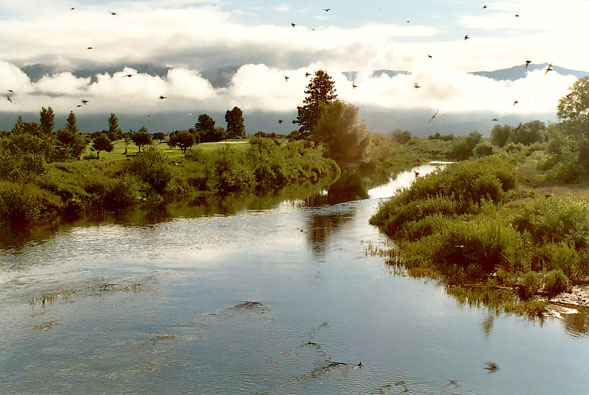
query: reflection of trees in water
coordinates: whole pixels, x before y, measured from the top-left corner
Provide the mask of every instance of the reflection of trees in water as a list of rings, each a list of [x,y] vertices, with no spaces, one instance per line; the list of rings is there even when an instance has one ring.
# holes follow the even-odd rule
[[[326,205],[332,205],[349,201],[365,199],[369,197],[365,181],[360,173],[356,171],[349,171],[347,172],[343,172],[338,181],[329,187],[326,193],[315,195],[305,199],[306,206],[311,207],[318,207]]]
[[[495,313],[491,311],[489,311],[486,316],[483,320],[481,324],[483,332],[487,338],[488,337],[489,337],[492,331],[494,324]]]
[[[579,310],[579,314],[562,314],[562,322],[566,332],[572,336],[576,337],[587,336],[589,335],[589,309],[576,308]]]
[[[333,236],[341,227],[341,225],[350,220],[353,216],[354,212],[348,212],[344,213],[334,214],[333,213],[325,215],[313,215],[310,217],[309,232],[308,230],[309,240],[312,246],[313,254],[318,258],[322,258],[325,253],[329,237]]]
[[[108,224],[113,224],[125,226],[137,226],[142,227],[172,220],[179,217],[186,218],[193,218],[216,215],[234,215],[246,209],[261,210],[275,208],[282,202],[286,200],[300,200],[316,195],[328,185],[331,180],[324,180],[318,183],[306,183],[295,185],[290,185],[281,189],[237,194],[230,194],[222,197],[217,195],[200,196],[190,200],[165,204],[151,204],[147,203],[116,212],[98,212],[71,223],[52,224],[47,226],[40,226],[28,229],[11,229],[7,227],[0,227],[0,249],[6,250],[10,249],[10,253],[17,253],[19,249],[33,241],[39,245],[50,240],[58,233],[68,232],[74,227],[87,227]]]

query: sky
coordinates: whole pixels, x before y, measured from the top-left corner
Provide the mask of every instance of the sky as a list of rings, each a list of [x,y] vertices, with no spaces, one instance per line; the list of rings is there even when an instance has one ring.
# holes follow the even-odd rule
[[[475,71],[489,71],[521,65],[527,60],[589,72],[589,53],[586,49],[585,17],[589,14],[589,0],[513,0],[502,1],[380,0],[376,1],[326,0],[269,1],[255,0],[128,0],[124,1],[24,0],[0,0],[0,92],[9,98],[0,100],[0,113],[5,120],[19,113],[37,113],[42,106],[51,106],[61,117],[73,110],[80,117],[114,113],[140,116],[175,113],[198,114],[207,112],[222,113],[238,105],[247,114],[265,114],[267,119],[296,114],[296,107],[302,103],[305,87],[310,79],[304,73],[324,69],[333,77],[339,98],[358,106],[362,112],[438,111],[442,114],[488,113],[532,119],[554,113],[559,98],[566,94],[575,77],[539,70],[527,72],[526,77],[513,81],[498,81],[469,73]],[[376,70],[406,71],[399,75],[373,74]],[[26,74],[34,67],[43,72],[36,79]],[[397,128],[393,116],[381,128]],[[82,99],[90,102],[78,108]]]

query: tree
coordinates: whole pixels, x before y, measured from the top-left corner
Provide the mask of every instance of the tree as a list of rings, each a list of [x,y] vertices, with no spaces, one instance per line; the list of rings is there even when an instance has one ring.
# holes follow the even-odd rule
[[[331,105],[337,98],[335,84],[327,73],[322,70],[317,70],[313,79],[307,86],[305,93],[307,95],[303,102],[303,106],[297,107],[298,115],[296,121],[297,124],[301,125],[300,130],[302,137],[307,137],[309,133],[313,133],[316,125],[321,115],[321,105]]]
[[[207,114],[203,114],[199,115],[197,123],[195,125],[195,129],[200,132],[203,132],[203,134],[214,134],[215,130],[215,121]]]
[[[537,142],[542,142],[545,140],[546,128],[545,124],[538,120],[521,124],[513,130],[512,141],[517,144],[531,145]]]
[[[122,133],[122,138],[124,142],[125,149],[124,154],[127,155],[128,151],[128,146],[129,146],[133,136],[135,132],[131,129],[129,130],[131,131]]]
[[[396,141],[398,144],[402,145],[407,143],[411,140],[412,136],[410,132],[406,130],[399,129],[395,129],[391,134],[392,139]]]
[[[153,133],[153,138],[159,141],[160,144],[166,138],[166,134],[162,132],[157,132]]]
[[[171,134],[169,142],[170,147],[178,146],[181,150],[184,155],[187,149],[193,146],[195,142],[194,135],[188,131],[178,131]]]
[[[507,125],[502,126],[498,125],[495,125],[492,130],[491,135],[491,143],[496,146],[500,148],[504,147],[510,139],[512,137],[513,131],[512,127]]]
[[[50,135],[54,132],[55,124],[55,115],[52,107],[47,107],[49,108],[42,107],[40,114],[40,126],[41,130],[44,135]]]
[[[581,142],[589,140],[589,76],[576,80],[570,88],[570,92],[565,96],[560,99],[557,108],[557,117],[561,120],[567,122],[569,127],[567,128],[570,134],[574,135],[577,140]]]
[[[225,120],[227,123],[227,130],[228,138],[238,138],[245,137],[245,129],[243,116],[243,112],[239,107],[235,106],[232,110],[228,110],[225,115]]]
[[[119,124],[117,116],[113,113],[112,112],[108,121],[109,125],[109,128],[107,132],[108,138],[112,141],[119,140],[122,136],[122,130],[119,126]]]
[[[99,159],[99,155],[101,151],[111,152],[114,148],[114,146],[108,136],[109,135],[103,134],[101,134],[95,138],[93,142],[92,148],[97,151],[97,159]]]
[[[316,142],[324,144],[327,156],[341,163],[347,162],[352,163],[362,160],[364,152],[369,142],[367,128],[364,123],[359,124],[358,115],[358,107],[348,103],[338,100],[329,105],[325,104],[321,105],[321,114],[315,127],[312,137]]]
[[[84,151],[87,145],[86,140],[81,134],[75,133],[70,130],[66,128],[67,129],[60,129],[57,133],[57,140],[60,145],[66,150],[70,158],[79,159],[81,155]],[[62,161],[68,158],[61,158]]]
[[[151,134],[149,134],[146,128],[142,127],[138,132],[133,134],[132,139],[133,142],[135,143],[139,150],[140,153],[141,151],[141,147],[147,145],[152,144],[152,138]]]
[[[78,132],[77,120],[75,115],[73,111],[71,111],[66,121],[65,129],[68,130],[74,134]]]

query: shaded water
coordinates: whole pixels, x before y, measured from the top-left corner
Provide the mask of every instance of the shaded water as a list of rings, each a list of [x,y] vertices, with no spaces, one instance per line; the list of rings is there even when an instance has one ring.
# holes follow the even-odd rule
[[[587,314],[565,316],[563,320],[547,319],[542,325],[517,317],[492,314],[482,309],[461,306],[438,285],[392,273],[380,257],[366,255],[369,243],[385,243],[385,238],[368,221],[380,201],[411,182],[415,173],[407,171],[383,187],[365,191],[353,179],[346,183],[354,188],[335,188],[308,199],[284,201],[267,208],[243,210],[229,216],[202,213],[191,218],[179,217],[141,226],[108,223],[75,227],[21,246],[0,250],[0,381],[2,392],[59,393],[147,392],[152,393],[516,393],[587,393],[589,389],[589,345]],[[484,369],[487,362],[495,362],[500,369],[491,373]],[[415,169],[422,175],[434,168],[430,165]]]

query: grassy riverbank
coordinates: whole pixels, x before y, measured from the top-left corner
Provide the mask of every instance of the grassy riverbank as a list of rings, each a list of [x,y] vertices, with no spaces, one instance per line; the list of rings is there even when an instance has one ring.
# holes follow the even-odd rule
[[[23,182],[5,180],[0,182],[0,217],[5,226],[24,228],[45,223],[75,220],[84,216],[102,212],[120,211],[136,206],[157,207],[174,201],[191,200],[201,197],[245,193],[262,193],[292,185],[315,183],[325,179],[336,179],[341,171],[335,162],[323,157],[323,151],[303,141],[283,142],[262,138],[251,138],[249,143],[233,144],[217,144],[213,147],[190,149],[185,156],[175,155],[171,157],[157,146],[145,147],[142,153],[124,160],[86,160],[67,162],[55,162],[47,164],[40,175]]]
[[[381,206],[371,220],[395,241],[395,246],[385,251],[391,264],[405,268],[411,276],[435,278],[445,285],[447,292],[465,303],[488,306],[499,310],[537,316],[544,312],[548,297],[568,289],[571,285],[589,283],[589,184],[582,180],[576,186],[566,186],[539,171],[534,157],[515,158],[511,155],[500,155],[462,162],[425,177],[418,178],[412,186]]]

